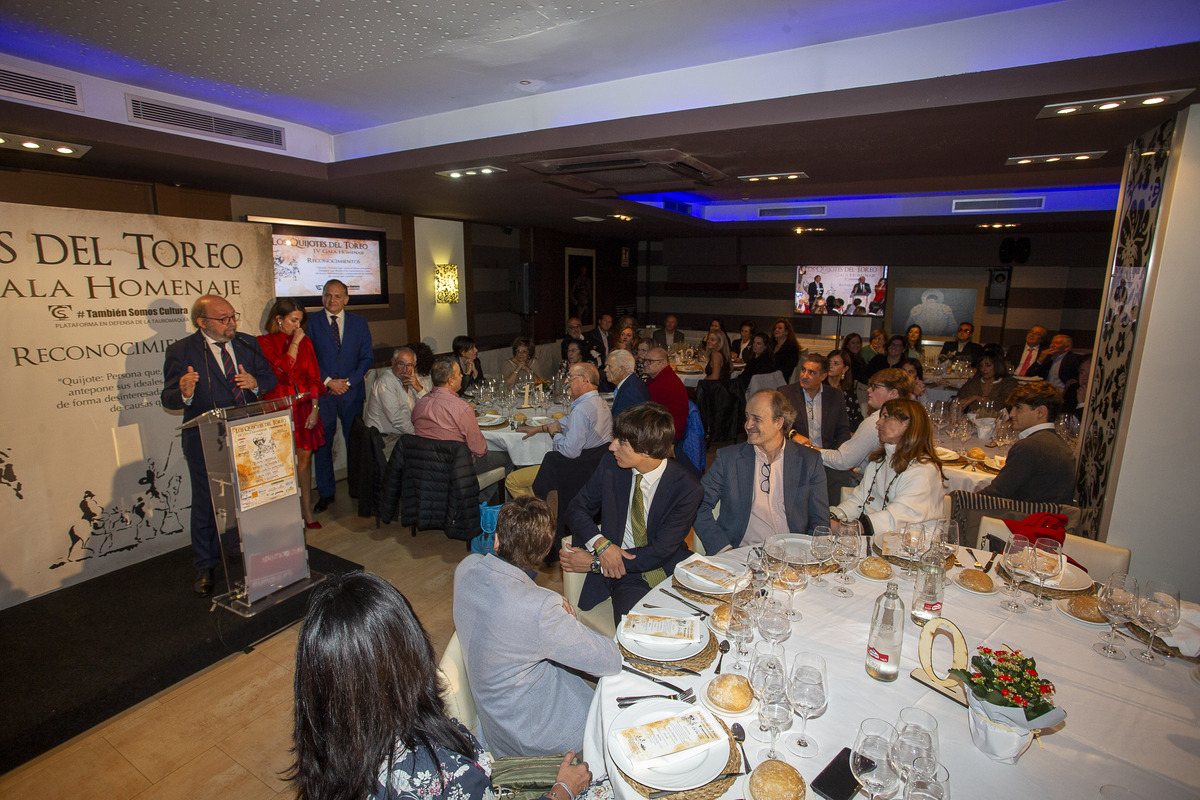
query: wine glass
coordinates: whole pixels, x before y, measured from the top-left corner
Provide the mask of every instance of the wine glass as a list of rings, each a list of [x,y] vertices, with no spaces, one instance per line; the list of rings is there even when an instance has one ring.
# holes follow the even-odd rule
[[[801,758],[815,757],[819,751],[819,746],[806,732],[808,719],[815,713],[825,708],[827,704],[827,690],[826,665],[822,656],[809,652],[800,652],[795,656],[787,685],[787,696],[795,711],[802,720],[798,734],[792,737],[786,746],[789,751]]]
[[[788,639],[791,634],[791,624],[784,612],[768,610],[764,612],[758,622],[758,630],[765,641],[775,646]]]
[[[815,526],[810,549],[811,557],[817,561],[817,571],[811,582],[813,586],[820,585],[826,585],[826,581],[821,577],[822,565],[832,558],[835,547],[835,540],[830,528],[826,526]]]
[[[896,733],[890,752],[894,767],[900,771],[903,779],[907,782],[912,772],[914,761],[920,758],[938,758],[938,744],[937,721],[931,714],[915,707],[906,707],[901,710],[895,725]]]
[[[847,587],[855,581],[847,575],[847,571],[857,559],[858,555],[857,537],[839,537],[833,555],[835,561],[839,567],[839,575],[835,582],[839,584],[832,589],[832,593],[842,598],[854,597],[854,592]]]
[[[1111,574],[1097,595],[1099,609],[1110,622],[1111,630],[1100,635],[1103,641],[1093,644],[1093,650],[1107,658],[1122,661],[1126,657],[1125,652],[1114,645],[1117,640],[1116,628],[1118,624],[1128,622],[1138,615],[1138,583],[1136,579],[1120,571]]]
[[[852,774],[872,799],[886,797],[890,795],[899,788],[901,775],[892,765],[889,759],[889,753],[896,734],[895,728],[884,720],[869,717],[861,723],[851,752],[850,761]]]
[[[753,695],[762,704],[770,697],[785,690],[787,678],[783,664],[783,647],[765,642],[758,642],[755,647],[755,653],[748,676]],[[751,736],[759,741],[767,741],[769,731],[761,720],[757,730],[751,729]]]
[[[1139,598],[1138,620],[1143,627],[1150,629],[1151,637],[1144,651],[1133,654],[1145,663],[1157,666],[1163,665],[1165,661],[1153,652],[1153,643],[1160,630],[1173,628],[1178,622],[1180,617],[1180,600],[1178,588],[1164,580],[1154,579],[1146,582]]]
[[[948,558],[955,556],[961,541],[959,524],[956,520],[942,519],[937,522],[937,539],[944,556]]]
[[[795,593],[808,585],[809,579],[807,550],[803,542],[796,540],[789,540],[784,544],[783,557],[785,566],[780,575],[778,583],[789,593],[788,602],[783,613],[791,623],[798,621],[803,617],[794,609],[794,601]]]
[[[1030,604],[1030,608],[1037,610],[1046,610],[1051,606],[1043,599],[1042,594],[1047,581],[1062,574],[1064,560],[1061,550],[1061,542],[1047,537],[1040,537],[1034,545],[1034,556],[1031,561],[1032,572],[1038,578],[1038,590],[1034,601]]]
[[[758,712],[759,728],[765,728],[769,735],[770,745],[768,749],[760,751],[759,755],[762,760],[779,760],[779,754],[776,747],[780,732],[791,725],[792,708],[786,695],[784,685],[780,683],[771,685],[770,694],[765,696],[760,702]]]
[[[949,800],[950,796],[948,770],[934,758],[921,757],[914,760],[911,766],[910,775],[906,782],[904,800]]]
[[[761,547],[752,547],[747,555],[746,562],[751,578],[750,587],[755,590],[762,588],[768,580],[768,576],[766,564]]]
[[[749,653],[746,646],[754,637],[754,626],[749,612],[735,603],[731,605],[726,633],[736,646],[734,662],[732,669],[736,671],[742,671]]]
[[[778,579],[785,566],[783,558],[784,539],[780,536],[776,535],[769,539],[763,548],[763,559],[768,579],[769,585],[773,586]]]
[[[1025,607],[1018,599],[1020,592],[1019,586],[1022,574],[1027,574],[1026,564],[1031,556],[1032,544],[1028,538],[1020,535],[1013,535],[1005,545],[1001,559],[1007,579],[1005,584],[1004,591],[1006,598],[1001,604],[1002,608],[1013,613],[1025,613]]]
[[[907,522],[903,524],[901,535],[901,542],[909,563],[905,567],[906,576],[911,577],[915,576],[917,557],[930,548],[932,534],[927,525],[921,522]]]

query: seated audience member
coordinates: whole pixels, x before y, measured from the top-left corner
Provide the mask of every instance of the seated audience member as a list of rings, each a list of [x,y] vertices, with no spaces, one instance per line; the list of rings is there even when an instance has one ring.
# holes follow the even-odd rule
[[[471,690],[488,747],[496,757],[545,755],[582,750],[585,725],[593,691],[580,674],[597,677],[619,673],[623,659],[615,642],[580,623],[561,594],[538,586],[524,570],[537,569],[551,548],[555,527],[549,508],[537,497],[521,497],[504,504],[496,521],[495,555],[468,554],[455,570],[453,622],[461,640]]]
[[[884,353],[875,356],[867,363],[867,374],[873,375],[884,369],[894,368],[901,369],[906,358],[907,346],[907,341],[905,337],[897,334],[889,337]]]
[[[967,361],[974,366],[978,359],[983,353],[983,347],[978,343],[971,341],[974,329],[973,322],[961,322],[958,327],[955,339],[944,343],[939,355],[939,359]]]
[[[471,406],[458,396],[462,378],[459,358],[445,355],[436,359],[432,368],[432,389],[417,401],[411,414],[415,435],[429,439],[465,442],[475,459],[476,474],[484,474],[498,467],[511,468],[511,462],[504,451],[489,452]],[[488,496],[495,489],[489,486]]]
[[[458,360],[462,376],[461,387],[458,394],[466,393],[485,380],[478,354],[478,348],[474,339],[466,335],[457,335],[452,342],[452,349],[455,356]]]
[[[568,358],[568,347],[572,342],[578,345],[582,360],[589,360],[588,356],[590,348],[583,336],[582,329],[582,324],[579,318],[575,317],[568,318],[566,329],[566,333],[560,342],[561,360],[565,362]]]
[[[675,314],[669,314],[665,317],[663,327],[655,330],[652,335],[652,339],[659,346],[669,350],[673,345],[687,343],[684,334],[678,330],[678,320]]]
[[[719,318],[714,318],[710,320],[710,324],[708,329],[709,333],[714,331],[719,332],[725,341],[725,349],[729,351],[731,344],[729,334],[725,331],[723,321]]]
[[[645,381],[648,376],[645,369],[645,361],[650,352],[655,346],[653,340],[648,338],[642,338],[638,342],[634,351],[635,355],[635,365],[637,374]]]
[[[577,363],[571,365],[567,374],[568,386],[572,400],[569,413],[566,417],[538,426],[520,425],[517,430],[528,437],[544,434],[553,437],[553,450],[567,458],[576,458],[585,450],[608,444],[612,438],[612,416],[605,402],[598,394],[599,373],[593,364]],[[514,497],[533,495],[532,486],[540,468],[531,466],[513,471],[506,477],[505,486],[509,494]]]
[[[744,320],[740,326],[740,338],[732,341],[731,346],[731,353],[735,362],[744,361],[747,354],[744,352],[751,346],[754,334],[756,331],[756,324],[750,320]]]
[[[417,355],[408,347],[399,347],[394,350],[389,371],[381,373],[374,382],[366,405],[365,423],[378,429],[383,438],[385,455],[390,458],[391,452],[402,434],[413,434],[412,412],[418,400],[429,392],[416,376]]]
[[[850,333],[843,339],[840,351],[855,383],[865,383],[868,376],[866,372],[866,362],[864,358],[864,349],[862,336],[856,333]]]
[[[849,425],[851,431],[856,430],[863,420],[863,416],[858,394],[858,384],[852,373],[849,351],[844,350],[835,350],[828,355],[829,371],[825,381],[827,385],[842,393],[846,406]]]
[[[1091,368],[1091,360],[1085,360],[1079,367],[1078,383],[1064,394],[1064,412],[1073,416],[1078,420],[1082,422],[1083,415],[1087,401],[1088,387]]]
[[[618,350],[612,352],[605,367],[606,377],[615,388],[611,412],[611,417],[615,419],[625,409],[651,399],[649,390],[645,383],[635,372],[635,363],[633,355],[626,351]]]
[[[512,346],[513,356],[505,361],[502,368],[503,377],[510,387],[519,384],[526,384],[541,379],[535,357],[535,346],[530,338],[519,336],[514,339]]]
[[[921,341],[923,337],[923,332],[921,326],[917,324],[911,324],[906,331],[906,337],[908,348],[906,355],[919,361],[923,358],[923,346]]]
[[[840,521],[859,520],[866,535],[900,529],[904,522],[921,522],[942,517],[945,494],[941,464],[934,452],[932,427],[924,407],[912,400],[893,399],[886,402],[878,414],[877,429],[881,446],[871,454],[862,479],[847,499],[831,509],[831,516]]]
[[[775,366],[782,374],[785,383],[791,381],[792,375],[799,363],[801,353],[799,344],[790,321],[784,318],[780,318],[775,321],[772,331],[772,350]]]
[[[695,531],[709,554],[740,546],[761,544],[774,535],[792,532],[811,534],[816,526],[828,524],[829,516],[824,470],[818,453],[785,439],[785,433],[792,425],[795,411],[781,392],[764,390],[756,393],[745,406],[747,442],[718,449],[715,461],[702,478],[704,497],[694,523]],[[714,517],[714,507],[720,503],[719,516]]]
[[[1086,356],[1072,352],[1073,341],[1070,336],[1059,334],[1052,338],[1050,346],[1039,355],[1037,364],[1026,374],[1041,377],[1064,394],[1078,383],[1078,373],[1080,364],[1088,360]]]
[[[855,378],[864,383],[868,381],[871,373],[866,371],[868,365],[872,359],[879,355],[886,355],[889,338],[887,333],[882,329],[875,329],[871,332],[869,345],[861,349],[861,353],[864,360],[863,370],[864,374],[860,378],[857,374]]]
[[[1047,382],[1037,381],[1021,385],[1012,391],[1007,400],[1015,429],[1020,429],[1019,439],[1010,449],[1004,466],[989,485],[977,493],[1028,502],[1072,504],[1075,496],[1075,458],[1070,448],[1056,433],[1054,424],[1062,407],[1062,393]]]
[[[658,346],[650,350],[643,362],[644,369],[648,377],[646,381],[649,388],[651,400],[666,407],[674,420],[675,428],[675,440],[681,439],[685,433],[689,409],[686,388],[669,363],[668,355],[665,349]]]
[[[572,533],[572,544],[563,543],[560,559],[565,572],[587,573],[578,606],[587,611],[611,595],[615,621],[619,621],[646,593],[673,572],[674,567],[690,554],[685,541],[703,496],[700,484],[687,468],[668,458],[673,443],[674,423],[667,408],[650,402],[632,407],[615,418],[610,455],[605,455],[595,473],[566,509],[567,523]]]
[[[926,388],[923,379],[923,365],[917,359],[907,358],[901,363],[901,367],[909,376],[913,382],[913,389],[910,397],[918,402],[923,402]]]
[[[852,437],[845,400],[843,393],[823,383],[829,372],[829,362],[827,358],[815,353],[808,353],[803,356],[799,371],[799,382],[779,388],[781,393],[795,411],[794,430],[807,439],[813,448],[836,448]]]
[[[717,381],[727,386],[729,382],[731,369],[727,338],[722,330],[710,330],[705,337],[704,344],[705,354],[707,359],[704,372],[705,380]]]
[[[559,375],[565,379],[570,368],[574,365],[584,363],[586,360],[583,347],[580,343],[572,341],[566,346],[566,359],[560,364]]]
[[[757,332],[752,337],[752,343],[750,349],[745,352],[745,367],[736,380],[738,391],[743,394],[749,389],[750,381],[755,375],[768,374],[776,371],[771,340],[766,332]]]
[[[627,327],[619,328],[613,345],[613,349],[621,349],[635,354],[639,339],[634,328],[630,326],[625,326]]]
[[[1047,333],[1047,329],[1040,325],[1034,325],[1027,332],[1023,346],[1020,352],[1011,352],[1009,361],[1013,366],[1013,375],[1019,377],[1036,375],[1035,370],[1038,364],[1038,359],[1041,352],[1041,344]]]
[[[421,341],[414,341],[405,345],[416,354],[416,366],[415,370],[417,379],[426,393],[432,385],[430,376],[435,356],[430,346]]]
[[[405,597],[379,576],[369,573],[329,574],[312,592],[296,648],[293,749],[296,758],[287,776],[298,796],[311,800],[334,798],[368,798],[420,797],[424,800],[488,800],[493,797],[489,755],[466,728],[446,715],[441,679],[430,640]],[[571,800],[587,788],[591,778],[586,762],[572,767],[573,752],[568,752],[558,770],[557,783],[541,800]]]
[[[1007,365],[1003,359],[989,351],[983,353],[977,360],[974,374],[957,392],[956,399],[964,411],[976,410],[977,404],[981,401],[992,401],[998,410],[1004,406],[1010,393],[1017,387],[1018,382],[1007,374]]]
[[[602,313],[599,318],[596,326],[584,335],[590,347],[594,362],[602,369],[614,343],[612,334],[614,322],[612,314]]]

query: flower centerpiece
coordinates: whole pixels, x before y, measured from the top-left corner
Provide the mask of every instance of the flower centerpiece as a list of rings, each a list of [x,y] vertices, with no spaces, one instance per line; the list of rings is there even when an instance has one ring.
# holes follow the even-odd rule
[[[1038,674],[1035,660],[1018,650],[995,650],[981,646],[971,662],[973,670],[953,669],[949,672],[962,681],[967,690],[971,734],[975,745],[995,761],[1014,764],[1030,745],[1035,731],[1053,727],[1066,718],[1066,711],[1053,705],[1054,684]]]

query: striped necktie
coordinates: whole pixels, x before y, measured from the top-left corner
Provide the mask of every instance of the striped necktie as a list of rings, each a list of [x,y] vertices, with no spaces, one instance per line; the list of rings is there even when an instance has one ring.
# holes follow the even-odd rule
[[[339,353],[342,345],[342,341],[339,329],[338,316],[331,316],[331,327],[336,347]]]
[[[640,473],[635,478],[635,484],[630,513],[630,521],[634,547],[645,547],[648,543],[646,524],[646,512],[644,498],[641,487],[643,477]],[[641,574],[651,588],[656,586],[665,579],[666,575],[662,568],[657,568]]]
[[[237,384],[235,379],[236,375],[232,358],[228,350],[228,343],[219,345],[224,373],[235,400],[235,405],[241,405],[245,403],[243,391]]]

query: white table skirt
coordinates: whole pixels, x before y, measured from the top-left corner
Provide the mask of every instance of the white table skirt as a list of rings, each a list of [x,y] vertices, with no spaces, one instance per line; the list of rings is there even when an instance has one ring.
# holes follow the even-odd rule
[[[552,437],[545,433],[539,433],[527,439],[523,438],[525,434],[512,431],[507,427],[494,430],[481,430],[490,450],[506,451],[516,467],[522,467],[540,465],[544,456],[552,449]]]
[[[1012,615],[999,607],[1001,596],[978,597],[948,585],[945,595],[945,615],[962,629],[972,653],[978,645],[1018,647],[1037,659],[1039,672],[1057,685],[1056,702],[1069,712],[1063,728],[1036,741],[1015,766],[995,764],[974,747],[968,729],[967,710],[908,677],[917,665],[918,626],[906,624],[900,678],[892,684],[878,683],[865,674],[863,665],[873,603],[885,587],[858,579],[852,588],[856,596],[843,600],[832,595],[828,586],[809,587],[797,595],[796,606],[803,616],[784,645],[789,656],[806,649],[824,656],[828,666],[830,707],[822,717],[810,720],[807,732],[819,742],[820,754],[809,760],[783,755],[810,783],[841,748],[852,745],[859,722],[868,716],[893,721],[902,707],[915,705],[935,715],[939,721],[940,759],[950,771],[953,797],[1005,800],[1018,797],[1095,799],[1102,785],[1118,783],[1144,798],[1200,797],[1200,686],[1189,677],[1190,664],[1174,660],[1157,669],[1134,659],[1110,662],[1091,650],[1099,631],[1074,622],[1055,610]],[[656,693],[659,687],[625,672],[601,680],[589,713],[584,752],[594,773],[609,772],[618,800],[638,800],[639,795],[621,779],[604,747],[605,735],[618,710],[614,700],[619,695]],[[713,677],[711,666],[699,677],[666,678],[681,687],[699,687]],[[746,778],[738,778],[724,798],[749,797]],[[900,593],[907,607],[911,602],[912,581],[899,577]],[[948,647],[935,647],[938,669],[948,667]],[[676,607],[680,605],[654,590],[651,603]],[[753,766],[762,745],[749,739],[746,746]],[[757,724],[753,716],[740,719],[746,728]]]

